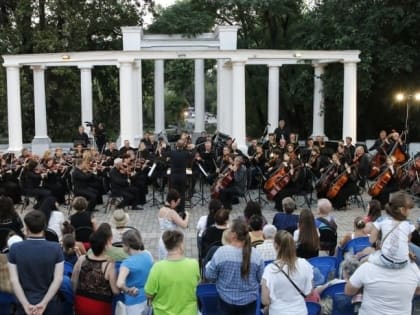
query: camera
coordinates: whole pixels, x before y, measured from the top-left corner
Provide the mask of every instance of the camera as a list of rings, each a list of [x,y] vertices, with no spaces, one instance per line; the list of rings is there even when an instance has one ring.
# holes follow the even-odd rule
[[[93,128],[96,126],[91,122],[86,121],[83,123],[85,123],[87,127],[89,127]]]

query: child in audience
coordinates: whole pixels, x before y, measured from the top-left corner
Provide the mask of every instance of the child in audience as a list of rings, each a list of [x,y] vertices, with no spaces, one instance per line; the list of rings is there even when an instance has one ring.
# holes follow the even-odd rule
[[[409,258],[409,241],[414,230],[414,226],[407,220],[409,213],[409,209],[413,208],[414,204],[412,198],[402,190],[391,195],[390,201],[385,208],[387,215],[381,217],[373,223],[373,226],[370,237],[370,242],[375,243],[378,239],[379,231],[382,235],[380,249],[373,253],[369,257],[369,262],[388,268],[395,269],[400,269],[407,265]]]

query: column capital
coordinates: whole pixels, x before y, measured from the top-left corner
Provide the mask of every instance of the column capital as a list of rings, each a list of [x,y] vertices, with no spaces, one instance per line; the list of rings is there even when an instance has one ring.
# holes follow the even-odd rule
[[[137,68],[141,68],[142,62],[142,60],[135,60],[133,63],[134,68],[139,69]]]
[[[249,60],[246,58],[234,58],[236,59],[231,59],[231,62],[232,66],[245,65],[245,63]]]
[[[356,59],[345,59],[341,61],[344,64],[356,64],[360,62],[361,60],[358,58],[354,58]]]
[[[267,68],[278,68],[282,67],[282,65],[276,64],[267,64]]]
[[[5,63],[7,62],[3,63],[3,66],[7,68],[15,68],[19,69],[23,66],[21,64],[15,63]]]
[[[93,67],[93,65],[91,64],[79,64],[78,67],[80,70],[91,70]]]
[[[325,63],[319,63],[316,62],[311,64],[314,68],[324,68],[329,64]]]
[[[132,58],[120,58],[117,61],[119,66],[120,65],[125,65],[132,64],[136,61]]]
[[[30,66],[30,69],[34,71],[43,71],[47,69],[47,66],[43,65],[34,65]]]

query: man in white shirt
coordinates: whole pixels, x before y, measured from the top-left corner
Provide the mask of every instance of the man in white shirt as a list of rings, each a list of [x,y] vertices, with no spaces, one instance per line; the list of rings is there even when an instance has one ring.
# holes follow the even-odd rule
[[[356,295],[363,287],[363,295],[361,307],[359,311],[359,315],[411,315],[412,299],[415,293],[420,294],[420,272],[416,264],[410,263],[402,269],[390,269],[378,266],[367,261],[358,268],[346,284],[345,291],[345,295]]]

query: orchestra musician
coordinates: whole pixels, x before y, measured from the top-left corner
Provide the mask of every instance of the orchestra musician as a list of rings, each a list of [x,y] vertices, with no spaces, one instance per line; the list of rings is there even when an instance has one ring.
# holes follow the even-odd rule
[[[187,173],[186,175],[187,165],[191,162],[193,155],[190,150],[186,150],[185,140],[179,139],[176,143],[176,150],[169,151],[165,152],[165,156],[169,159],[171,173],[170,176],[170,180],[169,184],[171,189],[176,189],[179,193],[181,197],[181,200],[177,207],[177,211],[180,213],[185,213],[185,197],[187,185]],[[192,149],[193,145],[191,144],[187,146],[188,149]]]
[[[232,209],[232,202],[234,197],[243,195],[245,192],[247,181],[247,172],[246,168],[243,164],[243,160],[241,156],[237,156],[234,158],[233,165],[229,166],[230,171],[233,172],[233,181],[228,186],[223,188],[219,190],[220,201],[221,201],[225,209]]]
[[[269,133],[268,135],[268,139],[265,143],[264,141],[263,147],[265,154],[266,159],[269,159],[271,154],[276,147],[278,146],[278,142],[276,140],[275,134],[273,133]]]
[[[102,153],[104,151],[106,143],[106,138],[105,127],[103,123],[99,123],[98,125],[93,127],[93,133],[97,147],[98,152]]]
[[[13,154],[0,154],[0,194],[7,196],[11,198],[15,204],[21,202],[21,188],[19,184],[21,176],[26,164],[26,159],[19,158],[19,159],[12,158]]]
[[[83,148],[87,148],[89,144],[89,138],[85,131],[84,127],[82,125],[78,127],[78,132],[73,138],[73,142],[75,147],[77,144],[81,144]]]
[[[34,207],[34,209],[38,209],[43,200],[48,197],[52,195],[51,191],[43,187],[43,180],[46,176],[46,173],[42,171],[38,162],[32,159],[27,162],[26,171],[25,169],[23,176],[23,192],[28,196],[35,197],[37,202]]]
[[[222,155],[219,156],[216,162],[217,164],[216,173],[219,174],[223,173],[224,171],[231,163],[230,159],[232,154],[231,148],[228,146],[224,146],[222,151]]]
[[[372,197],[372,199],[376,199],[381,203],[382,209],[385,207],[386,203],[388,203],[390,194],[394,192],[399,190],[399,180],[395,163],[396,160],[394,156],[388,156],[386,159],[386,163],[381,166],[378,177],[374,181],[370,188],[375,187],[375,184],[382,178],[386,178],[387,174],[389,175],[389,179],[384,181],[382,180],[383,184],[382,184],[378,194]]]
[[[258,143],[256,139],[252,139],[251,143],[248,147],[247,152],[248,157],[251,157],[255,155],[257,148]]]
[[[193,166],[192,167],[192,171],[193,175],[192,180],[192,187],[195,187],[195,183],[197,178],[199,178],[201,171],[198,166],[198,164],[203,168],[207,175],[206,181],[211,185],[212,185],[216,176],[216,168],[215,155],[212,148],[212,141],[206,141],[203,145],[199,146],[205,149],[195,153]]]
[[[303,174],[301,168],[301,161],[297,158],[291,160],[289,155],[287,152],[283,154],[283,161],[280,167],[285,169],[285,176],[288,176],[290,178],[285,186],[278,192],[274,198],[275,202],[275,209],[280,212],[283,212],[282,202],[284,198],[288,197],[292,197],[294,194],[298,193],[301,189],[301,185],[303,184],[302,179]]]
[[[66,186],[63,177],[62,177],[66,170],[68,166],[63,166],[55,162],[51,157],[44,160],[42,164],[46,171],[46,175],[43,181],[43,187],[49,190],[55,198],[59,204],[64,204],[65,202]]]
[[[263,176],[265,172],[266,159],[262,145],[257,145],[254,154],[249,158],[250,164],[250,179],[251,183],[249,183],[249,187],[252,188],[258,187],[259,182],[261,182],[261,176]]]
[[[286,123],[285,120],[281,119],[283,120],[279,120],[278,127],[274,130],[275,138],[276,136],[276,140],[277,144],[279,142],[281,138],[286,139],[284,140],[289,139],[290,130],[289,129],[287,125],[286,127]]]
[[[135,150],[135,148],[131,147],[129,140],[124,140],[124,144],[119,150],[120,156],[124,155],[125,154],[130,150],[134,152]]]
[[[118,209],[122,209],[126,206],[131,206],[132,210],[143,210],[143,208],[137,206],[139,202],[138,196],[139,192],[137,188],[131,185],[133,178],[134,173],[130,169],[126,161],[124,162],[122,158],[118,158],[114,160],[114,166],[109,172],[111,187],[111,193],[124,198],[122,200],[117,206]],[[144,194],[143,196],[143,204],[144,202]]]
[[[354,157],[355,151],[355,147],[353,143],[352,142],[352,137],[348,136],[345,139],[345,147],[344,145],[345,153],[351,158],[349,159],[353,159]]]
[[[379,138],[375,140],[374,144],[368,149],[368,151],[379,150],[385,142],[385,141],[387,137],[387,132],[385,130],[381,130],[379,133]]]
[[[112,161],[119,156],[119,152],[118,150],[115,142],[109,142],[108,147],[104,152],[105,156],[112,160]]]
[[[87,162],[82,159],[76,159],[75,166],[71,175],[74,189],[74,196],[80,196],[84,197],[88,200],[88,204],[87,211],[95,211],[95,207],[98,203],[102,203],[102,196],[101,192],[98,188],[96,183],[97,183],[96,175],[90,171],[90,168]]]

